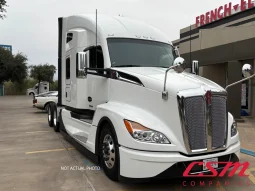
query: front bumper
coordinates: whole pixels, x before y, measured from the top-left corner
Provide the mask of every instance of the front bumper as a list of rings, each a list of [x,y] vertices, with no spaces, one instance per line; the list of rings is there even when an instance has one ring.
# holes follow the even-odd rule
[[[136,179],[159,178],[182,177],[183,170],[184,168],[183,164],[187,164],[187,162],[196,161],[218,157],[220,162],[220,160],[225,162],[230,155],[234,163],[234,161],[239,160],[240,152],[240,143],[239,140],[236,144],[229,146],[225,151],[212,154],[207,154],[196,156],[187,156],[180,153],[174,152],[154,152],[140,151],[127,148],[121,146],[119,147],[120,161],[120,178],[124,180],[125,179]],[[175,173],[179,171],[179,175]],[[177,166],[177,171],[175,170]]]

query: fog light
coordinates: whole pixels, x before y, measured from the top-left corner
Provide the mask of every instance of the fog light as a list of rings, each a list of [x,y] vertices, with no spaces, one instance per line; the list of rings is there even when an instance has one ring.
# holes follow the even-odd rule
[[[237,133],[237,125],[235,121],[234,121],[231,127],[231,137],[235,136]]]

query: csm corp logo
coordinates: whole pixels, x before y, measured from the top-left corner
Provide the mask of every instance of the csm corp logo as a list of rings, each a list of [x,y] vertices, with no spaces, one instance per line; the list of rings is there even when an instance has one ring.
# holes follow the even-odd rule
[[[248,163],[250,162],[245,162],[241,164],[240,162],[234,162],[236,163],[230,162],[207,162],[206,165],[207,170],[205,170],[212,173],[208,174],[204,174],[203,172],[197,174],[193,173],[192,174],[192,169],[197,166],[195,165],[201,166],[205,165],[204,164],[204,162],[193,162],[189,164],[189,165],[186,169],[183,174],[184,177],[222,177],[226,175],[227,171],[231,168],[232,168],[228,175],[228,177],[232,177],[241,166],[243,168],[239,171],[238,176],[244,177],[250,176],[243,173],[245,173],[245,172],[248,168],[250,164]],[[219,173],[218,172],[213,166],[213,165],[218,164],[217,166],[219,166],[224,165],[224,166],[223,170]]]
[[[250,164],[249,162],[239,163],[241,162],[206,162],[206,164],[203,162],[193,162],[188,165],[182,176],[192,178],[198,177],[199,179],[194,180],[190,179],[187,181],[183,181],[182,184],[183,187],[193,187],[198,186],[203,187],[210,186],[234,186],[250,186],[252,181],[253,183],[255,179],[255,177],[248,171],[250,170],[246,171],[248,168]],[[240,177],[247,177],[251,180],[245,179],[238,179],[229,180],[225,178],[223,179],[210,179],[204,180],[206,179],[201,179],[199,178],[220,177],[232,177],[236,174]],[[200,172],[202,173],[193,173],[195,172],[191,170],[197,168],[199,168],[203,167],[201,166],[206,167],[206,173]],[[218,166],[218,168],[222,166],[223,166],[220,172],[217,171],[214,167],[214,166]],[[254,171],[255,169],[250,169]],[[247,173],[249,174],[244,174]]]

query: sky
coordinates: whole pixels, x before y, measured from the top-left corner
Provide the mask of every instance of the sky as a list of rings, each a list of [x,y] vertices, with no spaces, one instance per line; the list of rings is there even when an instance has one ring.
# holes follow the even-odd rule
[[[0,44],[13,45],[13,53],[21,52],[28,56],[28,64],[37,65],[43,63],[48,63],[57,66],[57,57],[58,39],[57,35],[58,26],[57,17],[67,16],[75,14],[86,14],[95,13],[96,8],[99,14],[106,14],[115,16],[119,14],[123,15],[125,17],[142,21],[159,29],[167,35],[170,41],[175,40],[179,38],[180,29],[195,23],[196,16],[203,14],[222,5],[230,2],[239,3],[240,0],[168,0],[7,0],[8,7],[7,10],[7,18],[0,20]]]

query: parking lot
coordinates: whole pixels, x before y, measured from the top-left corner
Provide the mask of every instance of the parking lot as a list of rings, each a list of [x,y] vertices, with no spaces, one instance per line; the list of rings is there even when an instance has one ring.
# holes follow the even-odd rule
[[[134,184],[128,184],[113,182],[107,178],[97,165],[92,163],[71,144],[59,133],[55,133],[53,129],[48,126],[46,113],[42,111],[32,107],[32,101],[31,97],[25,96],[6,96],[0,98],[0,167],[1,171],[0,176],[0,190],[7,191],[11,190],[26,191],[39,191],[52,190],[56,191],[61,190],[65,191],[69,190],[76,191],[139,191],[146,190],[150,191],[165,190],[229,190],[233,191],[242,190],[255,190],[255,157],[243,154],[241,154],[241,161],[246,161],[250,162],[250,166],[246,174],[250,175],[246,177],[235,176],[230,178],[226,177],[219,179],[198,179],[186,180],[182,179],[174,180],[156,181],[148,183]],[[255,120],[246,118],[245,123],[238,124],[242,146],[243,148],[255,151]],[[201,186],[199,181],[204,181],[205,185]],[[225,181],[229,181],[229,185],[225,185]],[[85,168],[89,166],[92,168]]]

